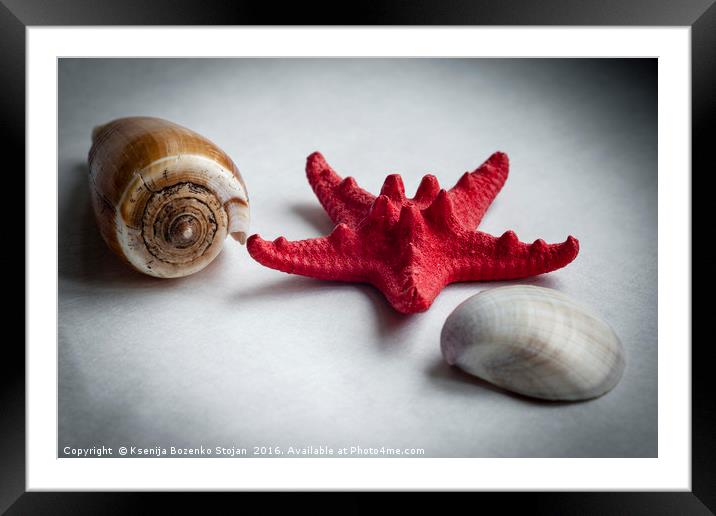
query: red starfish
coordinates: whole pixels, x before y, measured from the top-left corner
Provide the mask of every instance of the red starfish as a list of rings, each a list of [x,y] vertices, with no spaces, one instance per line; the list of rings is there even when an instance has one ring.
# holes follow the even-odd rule
[[[576,257],[579,248],[578,241],[570,235],[563,244],[547,244],[539,238],[532,244],[521,243],[513,231],[507,231],[499,238],[474,230],[506,180],[508,173],[507,154],[496,152],[474,172],[465,173],[451,190],[440,190],[436,177],[425,175],[413,199],[406,198],[401,177],[396,174],[387,176],[378,198],[360,188],[352,177],[341,179],[317,151],[308,157],[306,169],[309,182],[322,205],[337,226],[329,236],[292,242],[280,237],[270,243],[253,234],[247,241],[247,248],[252,257],[267,267],[321,279],[369,283],[381,290],[396,310],[405,313],[421,312],[428,309],[437,295],[448,283],[463,281],[505,280],[540,274],[564,267]]]

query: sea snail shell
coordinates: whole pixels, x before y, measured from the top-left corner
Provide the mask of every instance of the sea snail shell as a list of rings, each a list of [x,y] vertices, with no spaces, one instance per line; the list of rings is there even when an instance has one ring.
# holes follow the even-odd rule
[[[111,249],[135,269],[153,276],[166,278],[185,276],[201,270],[218,255],[228,234],[243,244],[247,236],[249,224],[249,202],[245,184],[236,166],[227,154],[206,138],[184,127],[162,119],[147,117],[130,117],[115,120],[94,129],[92,133],[92,146],[88,156],[92,205],[101,234]]]
[[[612,328],[588,309],[579,305],[558,291],[541,287],[517,285],[484,291],[470,298],[457,307],[447,319],[441,332],[441,350],[446,362],[498,386],[524,395],[551,400],[581,400],[597,397],[609,391],[620,381],[625,365],[624,350]]]

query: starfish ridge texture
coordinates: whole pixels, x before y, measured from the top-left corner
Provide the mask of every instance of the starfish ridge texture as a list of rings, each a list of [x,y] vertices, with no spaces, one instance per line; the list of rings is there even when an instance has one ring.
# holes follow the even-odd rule
[[[342,179],[328,164],[320,153],[316,152],[308,157],[306,169],[308,180],[320,202],[336,226],[329,236],[291,242],[282,237],[270,242],[254,234],[247,242],[248,251],[255,260],[270,268],[320,279],[370,283],[383,292],[390,304],[402,314],[426,311],[443,288],[453,282],[515,279],[553,271],[570,263],[578,255],[579,242],[570,235],[564,243],[547,244],[541,238],[530,244],[520,242],[514,232],[508,231],[498,238],[475,229],[507,178],[509,165],[507,154],[496,152],[475,171],[465,173],[451,190],[442,190],[434,176],[426,174],[413,198],[406,198],[402,178],[398,174],[389,175],[377,197],[359,187],[353,177]]]

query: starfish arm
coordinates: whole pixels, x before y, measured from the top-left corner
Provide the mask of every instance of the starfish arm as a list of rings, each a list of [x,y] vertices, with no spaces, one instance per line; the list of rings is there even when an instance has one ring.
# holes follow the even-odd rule
[[[503,186],[508,176],[509,162],[507,155],[501,152],[495,152],[478,168],[472,172],[466,172],[450,191],[450,195],[454,204],[456,215],[460,221],[466,228],[471,230],[478,226],[488,208]]]
[[[392,271],[388,274],[374,274],[369,281],[377,288],[382,291],[390,304],[398,311],[405,314],[423,312],[427,310],[441,291],[448,283],[448,272],[420,265],[413,265],[400,270]]]
[[[564,243],[548,244],[540,239],[531,244],[520,242],[514,232],[508,231],[499,238],[477,231],[463,234],[454,248],[455,258],[452,281],[475,281],[516,279],[550,272],[565,266],[575,259],[579,250],[579,242],[570,235]]]
[[[375,199],[373,195],[358,186],[352,177],[341,178],[326,161],[322,154],[314,151],[307,159],[306,172],[309,183],[321,204],[335,224],[344,223],[354,227],[365,217]]]
[[[288,241],[284,237],[280,237],[273,241],[265,241],[257,234],[250,237],[247,242],[247,249],[252,258],[267,267],[289,273],[327,280],[350,281],[365,281],[365,275],[357,245],[357,237],[354,231],[344,224],[339,224],[329,236],[318,238],[295,241]]]

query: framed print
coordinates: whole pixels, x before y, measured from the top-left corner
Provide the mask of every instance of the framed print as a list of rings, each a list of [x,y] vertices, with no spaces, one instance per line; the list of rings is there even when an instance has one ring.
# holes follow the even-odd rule
[[[562,506],[581,512],[704,513],[714,509],[713,424],[705,397],[711,384],[702,347],[691,345],[691,170],[704,164],[713,107],[714,5],[567,4],[538,10],[525,3],[367,7],[352,23],[323,10],[320,21],[303,12],[233,11],[147,7],[141,18],[131,5],[71,2],[63,9],[8,1],[2,8],[5,142],[25,150],[26,192],[26,349],[3,377],[9,430],[4,438],[2,509],[14,514],[40,512],[64,498],[89,513],[124,496],[51,491],[461,491],[531,491],[518,501],[547,514]]]

